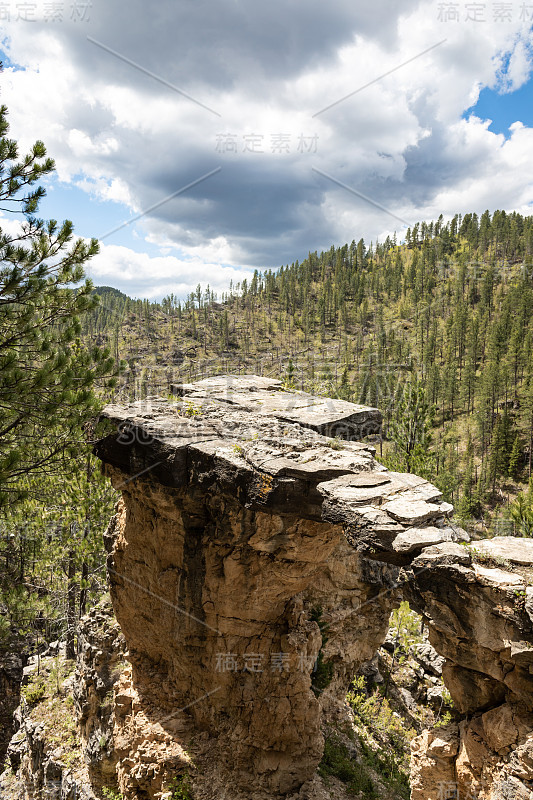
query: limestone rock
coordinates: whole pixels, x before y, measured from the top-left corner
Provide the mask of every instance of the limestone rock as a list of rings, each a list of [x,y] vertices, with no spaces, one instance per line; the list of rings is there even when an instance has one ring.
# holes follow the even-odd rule
[[[457,786],[455,778],[454,760],[459,750],[459,732],[456,724],[451,724],[434,732],[425,731],[414,739],[411,743],[411,800],[441,800],[446,796],[445,791]]]
[[[512,707],[508,704],[504,704],[494,708],[482,715],[484,737],[488,744],[494,751],[499,752],[512,745],[517,743],[519,736],[519,731],[517,726],[514,721]]]
[[[11,654],[0,657],[0,764],[3,764],[11,737],[15,731],[13,723],[13,714],[20,701],[20,688],[23,677],[23,661],[20,656]]]
[[[480,565],[475,565],[475,573],[480,583],[488,586],[501,587],[511,587],[518,591],[526,589],[526,580],[520,575],[516,574],[497,568],[488,568]]]
[[[412,653],[415,659],[423,668],[425,672],[433,675],[439,677],[442,675],[442,668],[444,663],[444,659],[436,651],[428,641],[418,644],[413,648]]]
[[[114,617],[110,601],[104,599],[92,612],[81,620],[77,630],[78,653],[76,671],[73,677],[73,697],[90,781],[95,790],[115,784],[116,755],[112,735],[113,727],[114,703],[119,704],[114,694],[116,685],[126,665],[125,654],[126,649],[124,638]]]
[[[359,405],[336,399],[315,397],[305,392],[293,391],[284,391],[281,381],[255,376],[220,376],[200,381],[194,384],[173,385],[172,390],[176,395],[189,398],[192,402],[200,405],[213,400],[249,410],[257,411],[258,407],[262,415],[290,422],[294,422],[328,436],[355,440],[381,431],[382,417],[378,409]]]
[[[446,566],[459,565],[468,567],[472,562],[472,557],[466,548],[455,542],[445,542],[425,548],[423,551],[412,563],[413,569],[431,569],[438,566],[442,567]],[[461,533],[458,533],[456,537],[462,541]]]
[[[444,658],[443,676],[458,709],[471,717],[454,727],[423,734],[413,742],[413,800],[438,800],[445,782],[453,782],[483,800],[494,800],[528,769],[528,716],[533,710],[531,646],[533,642],[532,599],[523,574],[473,564],[466,533],[449,521],[452,510],[437,488],[419,477],[389,472],[374,460],[372,446],[352,440],[379,423],[376,410],[284,391],[279,383],[251,376],[236,379],[218,378],[178,388],[176,403],[153,398],[124,407],[108,406],[101,415],[102,434],[94,449],[123,499],[105,536],[113,607],[127,643],[132,672],[123,672],[114,707],[114,749],[120,788],[126,800],[139,794],[151,800],[163,791],[168,775],[188,765],[187,741],[194,741],[195,793],[203,800],[230,789],[233,800],[263,800],[300,795],[311,784],[323,748],[320,723],[329,706],[341,700],[356,670],[372,658],[385,638],[390,611],[402,595],[427,621],[431,646]],[[482,714],[512,706],[512,725],[507,709],[495,713],[492,733],[486,733]],[[502,770],[502,747],[515,766],[511,777]],[[321,434],[343,436],[347,441],[333,441]]]
[[[505,685],[487,676],[470,669],[466,669],[454,664],[444,663],[443,668],[443,679],[452,697],[455,706],[462,714],[469,714],[480,709],[489,708],[504,700],[505,696]]]
[[[533,566],[533,539],[508,536],[502,536],[491,539],[479,541],[475,543],[475,549],[484,555],[488,556],[495,559],[502,559],[513,564],[528,566]]]
[[[393,549],[399,553],[418,553],[424,548],[446,542],[456,542],[463,538],[454,528],[446,526],[438,528],[434,526],[428,526],[424,528],[413,527],[406,530],[396,536],[392,543]]]

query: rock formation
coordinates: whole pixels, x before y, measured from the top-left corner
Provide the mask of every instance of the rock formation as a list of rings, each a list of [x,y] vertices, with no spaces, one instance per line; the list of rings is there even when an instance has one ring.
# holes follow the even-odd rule
[[[412,743],[412,800],[439,800],[443,797],[483,800],[531,800],[533,793],[533,591],[530,585],[533,574],[532,542],[506,537],[476,543],[471,553],[457,545],[443,544],[428,548],[412,562],[403,591],[413,608],[423,614],[429,625],[429,641],[444,658],[443,677],[456,707],[465,717],[461,723],[423,734]],[[475,563],[480,554],[484,563]]]
[[[20,686],[23,674],[23,659],[18,655],[1,655],[0,660],[0,763],[4,762],[9,742],[14,731],[13,722],[13,715],[20,701]]]
[[[232,787],[233,796],[280,797],[296,791],[311,779],[322,754],[321,716],[327,704],[343,698],[357,668],[372,657],[386,634],[390,612],[397,600],[398,566],[409,564],[426,546],[463,540],[466,535],[447,521],[452,509],[437,489],[418,477],[388,472],[374,460],[374,447],[356,441],[329,439],[319,433],[324,427],[357,439],[367,423],[374,433],[380,417],[377,410],[283,391],[278,381],[255,379],[215,379],[180,388],[181,400],[175,403],[154,399],[127,407],[108,406],[102,417],[108,428],[95,449],[123,500],[107,534],[111,591],[115,612],[128,645],[133,675],[120,689],[115,728],[121,744],[117,768],[121,790],[127,798],[139,791],[155,798],[171,774],[187,766],[186,739],[204,731],[209,741],[206,785],[216,773],[218,786]],[[154,746],[171,754],[168,761],[145,758],[139,747],[151,727],[158,731]]]
[[[90,786],[82,796],[90,800],[114,780],[124,800],[163,800],[188,774],[196,800],[324,800],[331,795],[315,772],[323,751],[323,722],[341,718],[345,694],[356,671],[371,660],[386,637],[391,610],[404,598],[425,618],[431,644],[417,648],[417,662],[443,677],[461,718],[417,737],[412,744],[412,800],[533,800],[533,556],[530,543],[503,537],[466,546],[467,535],[450,521],[452,510],[435,487],[419,477],[389,472],[375,460],[373,446],[356,440],[380,429],[379,411],[284,390],[278,381],[252,377],[215,379],[174,388],[175,401],[153,398],[127,406],[108,406],[102,414],[96,452],[122,498],[105,536],[111,597],[121,635],[101,608],[82,627],[74,693]],[[27,742],[21,760],[32,763],[31,747]]]

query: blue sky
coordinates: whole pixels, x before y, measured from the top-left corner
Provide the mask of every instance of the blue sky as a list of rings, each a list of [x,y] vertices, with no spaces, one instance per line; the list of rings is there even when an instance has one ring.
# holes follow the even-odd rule
[[[0,34],[6,68],[0,79],[2,101],[8,105],[11,133],[24,150],[41,138],[58,166],[40,211],[44,218],[72,219],[77,235],[100,237],[146,209],[154,210],[102,241],[101,252],[87,268],[96,283],[112,285],[133,296],[157,299],[170,292],[184,296],[202,282],[220,293],[257,269],[277,268],[316,251],[362,238],[369,242],[397,233],[399,239],[418,221],[501,208],[530,214],[533,203],[532,37],[517,0],[507,21],[469,22],[465,3],[459,19],[444,21],[438,2],[374,0],[373,4],[354,4],[352,0],[308,1],[304,15],[298,2],[272,0],[268,5],[232,0],[199,0],[185,5],[163,0],[155,6],[131,0],[126,14],[121,4],[93,0],[85,21],[69,19],[67,0],[62,22],[45,22],[46,0],[35,0],[35,20],[11,22]],[[162,204],[171,194],[194,183],[180,195]]]
[[[47,195],[40,204],[39,216],[46,219],[54,218],[61,222],[67,218],[74,222],[76,235],[86,238],[94,237],[100,239],[135,216],[126,205],[109,200],[103,201],[96,196],[92,196],[73,183],[64,183],[58,180],[56,176],[51,176],[45,183]],[[135,235],[136,223],[132,223],[105,238],[106,243],[130,247],[134,250],[145,251],[148,243]]]
[[[489,130],[497,134],[503,134],[508,138],[510,125],[518,121],[528,127],[533,127],[533,78],[531,78],[519,88],[513,91],[504,93],[495,89],[484,87],[480,93],[477,103],[467,111],[464,115],[474,114],[484,120],[492,119]]]

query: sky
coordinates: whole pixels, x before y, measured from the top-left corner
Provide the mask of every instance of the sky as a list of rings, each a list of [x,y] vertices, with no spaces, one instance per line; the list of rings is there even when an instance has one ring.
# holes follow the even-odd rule
[[[4,71],[0,78],[0,101],[9,107],[10,133],[24,152],[39,138],[56,161],[56,173],[44,181],[48,193],[38,212],[44,218],[71,219],[79,236],[100,238],[101,250],[85,269],[96,285],[111,285],[133,296],[157,300],[170,293],[184,297],[200,283],[219,293],[254,273],[305,258],[307,253],[364,238],[367,245],[396,232],[399,242],[414,223],[467,212],[502,209],[530,215],[533,202],[533,2],[439,2],[408,0],[355,3],[351,0],[269,0],[159,0],[157,5],[138,0],[62,0],[0,1],[1,48]],[[7,229],[15,223],[0,213],[0,226]]]

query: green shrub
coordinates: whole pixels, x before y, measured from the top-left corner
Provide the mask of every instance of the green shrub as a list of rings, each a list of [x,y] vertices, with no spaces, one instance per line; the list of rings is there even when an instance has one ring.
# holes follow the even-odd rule
[[[202,411],[201,407],[197,406],[191,401],[187,400],[183,405],[181,409],[181,414],[187,417],[191,418],[195,418],[201,415]]]
[[[376,800],[379,796],[369,775],[363,764],[359,763],[352,758],[346,746],[337,739],[330,737],[325,740],[324,753],[318,771],[321,776],[326,779],[331,776],[335,777],[346,785],[350,794],[362,793],[362,800]]]
[[[310,619],[318,623],[322,638],[322,644],[320,648],[315,666],[312,681],[312,689],[316,697],[320,695],[329,684],[333,677],[333,663],[324,661],[323,648],[328,639],[324,632],[326,624],[322,622],[322,614],[323,612],[321,607],[315,607],[311,610]]]
[[[46,691],[45,682],[43,676],[36,676],[28,686],[22,688],[21,692],[22,696],[28,705],[34,705],[45,697]]]
[[[123,800],[122,795],[116,790],[105,786],[102,790],[103,797],[107,800]]]
[[[451,713],[447,710],[435,723],[433,727],[435,728],[439,728],[447,726],[452,720]]]
[[[170,784],[169,788],[171,792],[171,800],[194,800],[189,776],[186,772],[183,776],[173,778]]]
[[[401,717],[393,712],[388,701],[378,691],[367,697],[365,691],[365,682],[363,677],[358,677],[353,681],[351,690],[347,696],[347,700],[355,714],[360,720],[373,738],[381,743],[381,752],[374,752],[364,740],[360,740],[365,763],[377,772],[384,782],[405,800],[409,799],[408,764],[406,754],[415,731],[406,727]]]

